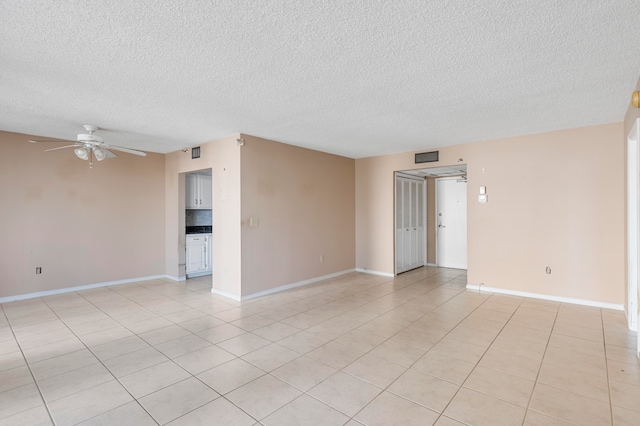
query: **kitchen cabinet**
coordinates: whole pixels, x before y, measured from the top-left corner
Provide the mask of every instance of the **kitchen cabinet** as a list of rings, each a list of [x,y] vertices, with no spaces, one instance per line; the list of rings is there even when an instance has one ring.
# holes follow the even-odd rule
[[[186,269],[187,278],[203,275],[207,275],[212,273],[212,234],[195,234],[186,236],[186,255],[185,259]]]
[[[186,189],[185,194],[185,209],[212,209],[212,176],[210,175],[195,173],[190,173],[185,176]]]

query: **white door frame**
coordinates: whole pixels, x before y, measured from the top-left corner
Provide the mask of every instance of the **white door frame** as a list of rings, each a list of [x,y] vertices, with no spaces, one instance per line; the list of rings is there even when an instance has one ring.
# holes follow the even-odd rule
[[[640,117],[635,122],[627,138],[627,265],[627,273],[628,289],[626,310],[629,329],[638,331],[638,304],[639,300],[638,285],[639,277],[638,272],[640,235],[638,226],[640,222],[639,211],[639,202],[640,194],[639,190],[640,174],[640,159],[639,155],[640,135]]]
[[[435,230],[435,244],[436,252],[435,261],[437,266],[440,266],[439,252],[438,247],[439,247],[438,242],[439,237],[438,228],[438,181],[443,180],[455,180],[460,179],[460,176],[456,176],[454,177],[443,177],[435,179],[435,195],[434,199],[435,203],[435,216],[434,220]],[[467,212],[465,212],[465,220],[468,224]],[[468,254],[468,240],[466,249]],[[466,269],[468,268],[468,262]]]
[[[211,174],[211,191],[212,213],[212,232],[211,249],[209,254],[211,261],[210,267],[213,269],[214,262],[213,249],[213,236],[216,232],[213,223],[215,217],[214,186],[214,167],[207,167],[209,168],[184,171],[178,173],[179,179],[183,179],[182,184],[178,190],[178,198],[182,200],[178,204],[178,215],[179,219],[178,240],[185,243],[181,246],[184,250],[180,250],[184,256],[184,275],[181,275],[181,264],[179,264],[178,275],[178,280],[183,281],[189,278],[199,276],[191,274],[187,278],[186,267],[186,214],[185,216],[186,204],[187,184],[188,174]],[[211,275],[212,293],[215,288],[215,279],[216,275],[212,271]],[[210,275],[209,271],[202,275]],[[186,203],[182,204],[183,200]]]

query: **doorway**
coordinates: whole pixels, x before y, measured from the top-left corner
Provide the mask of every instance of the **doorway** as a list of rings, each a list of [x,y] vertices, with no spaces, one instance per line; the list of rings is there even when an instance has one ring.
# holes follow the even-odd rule
[[[184,173],[184,208],[181,212],[184,216],[185,247],[184,254],[185,275],[187,279],[213,275],[213,206],[212,169],[205,169]]]
[[[460,269],[467,269],[467,188],[466,179],[454,178],[438,178],[436,182],[436,228],[437,266]]]
[[[396,275],[424,265],[438,266],[436,215],[436,185],[437,179],[447,177],[466,182],[467,164],[459,164],[455,166],[444,166],[410,170],[397,171],[394,176],[395,182],[394,214],[395,270]],[[417,212],[416,227],[414,231],[411,221],[406,222],[404,214],[406,213],[404,191],[411,193],[411,184],[405,184],[406,180],[420,183],[423,200],[419,204],[423,209]],[[464,233],[466,243],[466,206],[464,212]],[[466,244],[463,249],[466,269]],[[418,254],[417,262],[415,258],[414,253]],[[407,236],[412,234],[416,237]],[[414,245],[417,240],[418,246]]]

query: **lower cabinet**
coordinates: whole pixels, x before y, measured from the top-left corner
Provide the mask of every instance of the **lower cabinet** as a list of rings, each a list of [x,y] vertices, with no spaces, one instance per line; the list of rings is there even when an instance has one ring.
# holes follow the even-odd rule
[[[212,258],[211,254],[212,242],[212,234],[198,234],[196,235],[186,235],[186,273],[188,278],[198,276],[212,274]]]

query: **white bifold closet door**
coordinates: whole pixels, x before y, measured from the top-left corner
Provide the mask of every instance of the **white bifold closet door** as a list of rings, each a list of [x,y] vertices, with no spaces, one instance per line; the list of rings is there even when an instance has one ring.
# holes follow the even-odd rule
[[[425,179],[413,179],[396,175],[396,210],[395,214],[396,226],[396,273],[404,272],[425,265],[425,244],[426,240],[425,233]]]

